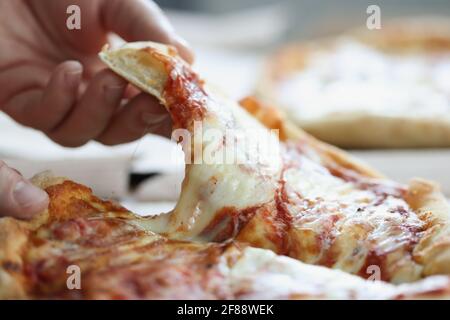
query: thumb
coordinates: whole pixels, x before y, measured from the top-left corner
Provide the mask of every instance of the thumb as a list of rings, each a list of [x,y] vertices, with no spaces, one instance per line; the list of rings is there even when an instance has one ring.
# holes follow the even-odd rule
[[[174,45],[178,50],[180,54],[187,62],[192,63],[194,59],[193,53],[186,41],[176,34],[172,26],[167,18],[155,2],[151,1],[135,0],[129,0],[125,1],[121,0],[106,0],[102,2],[100,10],[105,29],[114,32],[127,41],[142,41],[151,40]]]
[[[42,190],[34,186],[20,175],[17,171],[8,167],[3,161],[0,161],[0,216],[10,216],[18,218],[27,219],[31,218],[34,215],[41,212],[47,208],[49,199],[47,194]]]

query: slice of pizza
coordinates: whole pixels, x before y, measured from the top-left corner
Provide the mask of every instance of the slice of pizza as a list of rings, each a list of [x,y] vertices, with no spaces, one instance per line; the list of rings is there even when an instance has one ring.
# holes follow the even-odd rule
[[[179,58],[173,48],[153,43],[148,42],[127,44],[116,50],[104,49],[100,56],[108,66],[143,90],[157,97],[170,113],[177,133],[176,138],[182,137],[187,163],[180,199],[172,213],[142,220],[138,224],[172,239],[221,242],[234,239],[312,264],[339,269],[368,279],[374,267],[380,270],[382,280],[395,283],[410,282],[435,274],[450,274],[450,228],[448,203],[434,184],[423,180],[414,180],[407,186],[390,181],[342,151],[316,140],[291,124],[276,109],[264,106],[253,99],[242,102],[248,111],[199,78],[192,68]],[[273,129],[278,129],[279,140]],[[225,155],[233,154],[232,161]]]
[[[450,22],[437,19],[415,19],[398,21],[384,24],[382,30],[358,30],[334,38],[287,45],[281,49],[269,59],[259,83],[257,92],[260,97],[283,108],[295,124],[322,140],[342,147],[353,148],[391,148],[450,147],[450,41]]]
[[[341,271],[305,264],[290,258],[275,255],[272,251],[247,247],[246,245],[232,242],[218,243],[193,243],[167,239],[152,232],[140,224],[141,218],[115,203],[102,200],[94,196],[89,188],[66,179],[53,177],[43,174],[32,181],[50,195],[49,209],[28,222],[10,218],[0,218],[0,299],[288,299],[412,299],[450,298],[450,278],[446,276],[434,276],[416,283],[397,286],[379,281],[368,281]]]

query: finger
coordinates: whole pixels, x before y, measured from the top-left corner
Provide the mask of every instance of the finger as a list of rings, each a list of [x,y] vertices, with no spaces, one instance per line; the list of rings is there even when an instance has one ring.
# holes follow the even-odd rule
[[[43,94],[42,100],[39,107],[35,108],[31,114],[31,117],[35,119],[34,127],[45,132],[52,130],[60,124],[70,111],[75,104],[78,96],[78,91],[82,78],[83,67],[78,61],[66,61],[55,68],[48,84]]]
[[[159,7],[153,1],[133,0],[124,1],[120,0],[109,0],[103,2],[101,13],[103,17],[105,28],[116,33],[127,41],[141,41],[148,40],[160,42],[173,45],[178,49],[181,56],[191,64],[194,57],[192,51],[184,40],[176,34],[170,23]]]
[[[46,209],[49,201],[48,196],[44,191],[34,186],[28,181],[23,178],[18,172],[8,167],[4,162],[0,161],[0,216],[12,216],[17,218],[28,219]]]
[[[29,116],[32,123],[29,125],[42,131],[47,132],[52,130],[59,125],[72,109],[76,102],[78,94],[78,89],[81,83],[83,67],[78,61],[68,61],[57,66],[53,72],[48,84],[43,93],[41,101],[35,108],[30,108]]]
[[[58,125],[61,120],[65,117],[75,103],[77,96],[82,74],[82,68],[81,64],[75,61],[68,61],[61,64],[55,68],[45,88],[30,88],[10,99],[6,106],[5,110],[9,112],[14,119],[27,126],[44,131],[50,130]]]
[[[157,100],[147,94],[142,93],[135,97],[118,112],[113,118],[110,124],[103,134],[96,140],[107,145],[119,144],[133,141],[140,138],[147,133],[152,133],[168,137],[170,136],[172,126],[169,114]]]
[[[136,96],[140,93],[142,92],[134,86],[130,84],[129,84],[126,89],[124,96],[125,99],[131,99]]]
[[[56,142],[65,146],[72,147],[78,147],[97,137],[104,131],[113,115],[119,106],[127,85],[126,81],[109,70],[105,69],[97,74],[91,81],[88,86],[80,101],[73,109],[67,118],[55,129],[48,133],[48,136]]]
[[[36,106],[40,101],[42,97],[42,93],[51,75],[47,68],[43,66],[24,62],[24,63],[0,72],[0,109],[5,112],[18,122],[28,126],[27,121],[29,121],[29,112],[30,108]]]

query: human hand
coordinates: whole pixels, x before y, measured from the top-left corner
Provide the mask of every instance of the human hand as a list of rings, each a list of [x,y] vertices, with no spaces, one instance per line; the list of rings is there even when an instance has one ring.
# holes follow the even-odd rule
[[[17,171],[8,167],[4,162],[0,160],[0,216],[12,216],[17,218],[26,219],[30,218],[35,214],[42,212],[47,208],[49,199],[47,193],[40,189],[34,186],[20,175]]]
[[[152,1],[132,0],[0,0],[0,76],[0,108],[19,123],[42,131],[54,141],[64,146],[73,147],[81,146],[90,140],[95,140],[108,145],[124,143],[137,139],[147,132],[169,136],[171,127],[169,115],[155,99],[129,86],[126,81],[109,70],[104,69],[96,54],[106,42],[109,33],[115,33],[127,41],[150,40],[171,44],[178,48],[181,55],[188,61],[192,62],[192,53],[181,39],[176,34],[158,7]],[[66,26],[67,6],[77,4],[81,10],[81,30],[69,30]]]

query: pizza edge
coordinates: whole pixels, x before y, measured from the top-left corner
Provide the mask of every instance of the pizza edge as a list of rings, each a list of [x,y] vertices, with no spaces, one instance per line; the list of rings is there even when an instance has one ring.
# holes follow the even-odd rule
[[[133,218],[140,219],[141,217],[130,212],[113,201],[103,200],[95,196],[90,188],[72,181],[66,177],[56,176],[50,171],[46,171],[33,176],[30,181],[37,187],[40,188],[49,194],[50,198],[49,206],[46,210],[35,216],[30,220],[21,220],[9,217],[0,217],[0,299],[30,299],[29,292],[32,285],[29,278],[27,278],[26,263],[26,256],[31,247],[33,247],[32,238],[33,233],[40,228],[44,228],[53,222],[69,220],[80,216],[74,211],[67,211],[65,206],[74,200],[87,201],[91,205],[103,209],[104,213],[108,212],[112,212],[114,216],[121,218]]]
[[[26,292],[27,280],[23,275],[23,257],[27,251],[29,236],[30,232],[48,220],[48,209],[27,222],[9,217],[4,217],[0,219],[0,299],[25,299],[27,296]],[[55,177],[48,171],[34,176],[31,180],[34,185],[44,190],[52,186],[62,183],[67,178],[59,177]]]

